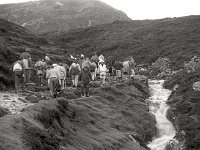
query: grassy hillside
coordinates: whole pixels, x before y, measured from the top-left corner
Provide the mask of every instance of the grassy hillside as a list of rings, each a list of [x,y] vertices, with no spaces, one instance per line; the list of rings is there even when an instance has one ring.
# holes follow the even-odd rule
[[[9,86],[13,84],[13,80],[12,65],[15,61],[19,59],[19,55],[23,52],[24,52],[27,47],[31,48],[31,52],[33,60],[35,61],[39,58],[44,58],[45,54],[47,54],[52,58],[56,60],[65,60],[63,59],[67,57],[61,52],[61,50],[52,45],[52,43],[41,37],[39,37],[33,34],[29,31],[28,31],[24,28],[9,22],[0,19],[0,90],[4,89]]]
[[[41,98],[39,103],[24,109],[19,114],[8,116],[0,117],[0,149],[3,150],[147,150],[146,143],[156,134],[155,125],[155,119],[149,112],[147,101],[145,100],[148,96],[148,87],[134,81],[135,82],[113,83],[104,87],[91,88],[92,96],[88,98],[69,98],[70,95],[74,95],[74,92],[67,90],[63,93],[62,97],[50,100],[43,100],[44,97]]]
[[[1,43],[0,45],[1,61],[0,68],[1,66],[0,76],[2,84],[1,84],[0,89],[4,88],[11,83],[12,80],[9,68],[13,62],[17,60],[20,53],[24,51],[28,47],[32,49],[33,60],[44,56],[47,52],[54,60],[67,60],[68,54],[77,55],[84,54],[87,56],[91,56],[94,52],[98,52],[98,54],[103,54],[107,56],[111,56],[115,59],[123,59],[129,56],[133,56],[137,63],[142,63],[149,64],[156,61],[160,57],[168,57],[174,62],[174,66],[182,67],[184,61],[190,60],[195,55],[200,56],[199,46],[200,48],[200,30],[199,26],[200,22],[200,16],[187,16],[189,17],[175,18],[169,18],[158,20],[131,21],[125,22],[116,21],[110,24],[100,25],[84,29],[78,29],[60,34],[56,33],[52,34],[51,33],[47,34],[42,37],[37,36],[26,30],[24,28],[8,22],[0,20],[0,39]],[[50,39],[46,39],[47,36]]]
[[[200,55],[199,46],[200,48],[200,16],[187,16],[189,17],[175,18],[169,18],[158,20],[131,21],[129,22],[120,22],[116,21],[111,24],[101,25],[84,29],[73,30],[69,32],[59,35],[51,37],[52,36],[48,35],[57,42],[57,45],[64,49],[68,52],[72,53],[77,54],[83,53],[90,56],[92,53],[96,52],[119,59],[123,59],[131,55],[135,58],[138,63],[152,63],[160,57],[168,57],[174,61],[175,65],[182,66],[183,62],[190,59],[194,55]]]

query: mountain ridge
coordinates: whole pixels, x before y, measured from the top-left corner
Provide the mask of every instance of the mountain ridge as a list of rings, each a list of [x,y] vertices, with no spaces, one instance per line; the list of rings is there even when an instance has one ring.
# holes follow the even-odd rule
[[[109,23],[118,20],[126,21],[131,20],[126,14],[119,10],[115,9],[101,1],[95,0],[54,0],[50,1],[46,0],[42,0],[38,1],[16,4],[8,4],[0,5],[0,18],[2,18],[22,26],[36,33],[60,32],[71,30],[69,29],[84,28],[100,24]]]

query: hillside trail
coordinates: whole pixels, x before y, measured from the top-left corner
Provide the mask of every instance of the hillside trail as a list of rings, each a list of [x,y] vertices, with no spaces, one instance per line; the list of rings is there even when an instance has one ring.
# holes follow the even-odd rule
[[[31,103],[30,101],[25,98],[27,98],[31,95],[35,96],[38,93],[42,93],[42,96],[47,97],[49,98],[47,99],[51,99],[51,97],[49,91],[49,90],[42,91],[34,92],[30,91],[27,89],[26,88],[26,92],[22,93],[16,93],[12,91],[10,91],[0,92],[0,107],[5,108],[8,110],[9,110],[9,115],[16,114],[20,114],[21,110],[22,110],[27,107],[34,105],[36,103]],[[108,85],[112,82],[118,82],[116,81],[118,80],[109,78],[106,85]],[[77,89],[72,87],[68,86],[70,87],[66,87],[66,90],[73,90]],[[79,97],[81,98],[76,98],[79,99],[86,99],[89,97]],[[91,98],[93,97],[91,94],[89,98]]]
[[[156,126],[158,130],[158,137],[155,138],[152,142],[148,144],[148,147],[152,149],[150,150],[166,150],[166,146],[172,141],[174,140],[174,137],[176,133],[175,129],[173,125],[167,118],[167,111],[169,108],[169,107],[166,103],[167,100],[171,93],[171,91],[167,89],[164,89],[163,86],[164,80],[150,80],[149,83],[150,90],[151,94],[151,96],[149,99],[150,103],[151,101],[150,107],[150,111],[154,116],[155,114],[156,122],[157,120]]]
[[[25,101],[25,95],[21,94],[17,94],[12,92],[0,92],[0,106],[9,110],[10,114],[9,112],[10,115],[15,114],[19,114],[21,110],[29,106],[33,105],[33,104],[26,102]]]

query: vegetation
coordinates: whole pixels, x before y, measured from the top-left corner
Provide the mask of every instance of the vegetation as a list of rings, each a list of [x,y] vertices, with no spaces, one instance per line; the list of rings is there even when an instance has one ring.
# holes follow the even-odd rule
[[[105,149],[114,150],[118,149],[125,150],[141,150],[148,149],[146,143],[151,140],[156,133],[155,124],[155,118],[149,112],[147,102],[144,100],[148,97],[148,93],[144,93],[141,91],[148,91],[148,87],[138,83],[133,85],[132,82],[124,82],[122,81],[117,83],[113,83],[104,87],[100,87],[91,88],[92,97],[86,98],[81,98],[69,99],[69,92],[72,96],[75,91],[67,91],[63,93],[62,97],[55,99],[46,101],[44,100],[33,106],[23,109],[22,113],[18,115],[6,116],[0,119],[0,150],[9,150],[13,149],[18,150],[23,150],[27,149],[34,150],[63,150],[67,149],[82,150],[98,150]]]
[[[60,61],[63,60],[67,61],[68,57],[59,49],[54,46],[51,42],[42,37],[37,36],[32,33],[24,28],[11,23],[4,20],[0,19],[0,90],[4,90],[8,87],[12,85],[13,85],[13,79],[12,64],[19,59],[19,55],[23,52],[24,52],[27,47],[31,48],[31,52],[33,60],[33,61],[37,61],[39,57],[40,58],[44,58],[46,54],[52,59],[56,61]],[[59,50],[59,55],[58,53]]]
[[[128,56],[133,56],[137,63],[150,64],[154,62],[160,57],[167,57],[173,62],[174,68],[178,68],[183,66],[183,62],[190,60],[194,55],[199,55],[200,53],[199,49],[200,45],[200,30],[199,26],[200,20],[200,16],[187,16],[189,17],[175,18],[169,18],[157,20],[152,20],[134,21],[124,22],[116,21],[110,24],[96,26],[85,29],[80,29],[74,30],[61,34],[54,35],[50,34],[48,36],[55,41],[56,41],[57,45],[66,50],[66,52],[74,54],[74,55],[83,53],[90,56],[95,52],[109,56],[112,54],[113,58],[122,60]]]

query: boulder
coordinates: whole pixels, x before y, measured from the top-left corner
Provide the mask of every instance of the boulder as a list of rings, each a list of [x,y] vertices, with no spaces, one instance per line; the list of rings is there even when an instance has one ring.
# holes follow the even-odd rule
[[[164,71],[168,69],[169,69],[171,63],[170,59],[166,58],[159,58],[156,62],[152,64],[152,68],[156,68],[160,70],[160,71]]]
[[[90,87],[95,88],[97,88],[101,87],[101,82],[99,81],[94,81],[90,83]]]
[[[192,87],[194,87],[192,88],[196,91],[200,91],[200,81],[196,82],[195,82]]]
[[[26,90],[34,92],[36,91],[36,84],[34,83],[26,83]]]
[[[188,72],[188,73],[195,72],[200,70],[200,58],[196,56],[194,56],[189,62],[185,62],[184,65],[184,70]]]
[[[167,144],[165,148],[165,150],[178,150],[180,147],[179,148],[180,144],[179,146],[179,141],[178,141],[175,139],[171,140],[167,143]]]
[[[10,112],[7,108],[4,108],[0,106],[0,117],[2,117],[11,113]]]
[[[24,99],[31,103],[38,103],[39,102],[39,98],[37,96],[32,95],[28,96]]]
[[[78,97],[78,96],[73,93],[75,92],[71,92],[64,90],[58,95],[61,97],[63,97],[69,99],[74,99]]]

